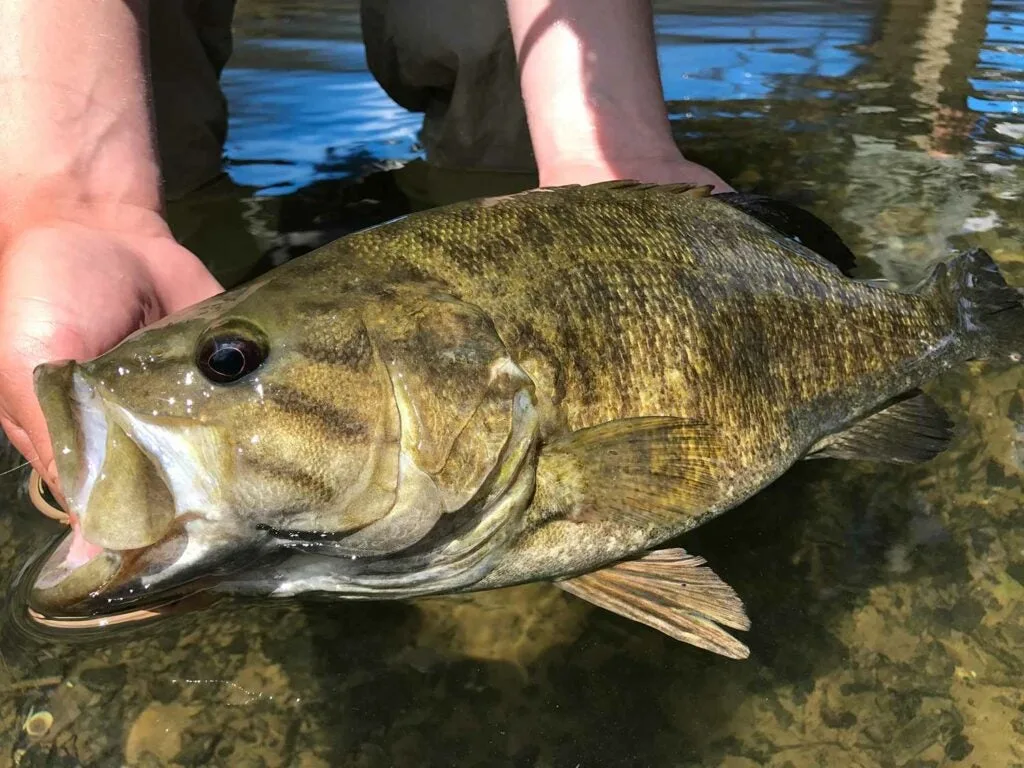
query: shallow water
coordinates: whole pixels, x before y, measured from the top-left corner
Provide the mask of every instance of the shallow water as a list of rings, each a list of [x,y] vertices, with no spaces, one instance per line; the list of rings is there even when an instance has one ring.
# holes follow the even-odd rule
[[[753,623],[747,662],[722,659],[595,609],[545,584],[416,604],[228,605],[175,619],[158,630],[71,646],[27,637],[4,618],[0,632],[0,759],[25,765],[438,766],[1001,766],[1024,765],[1024,536],[1018,523],[1024,455],[1022,369],[979,364],[944,378],[932,393],[955,414],[962,431],[953,449],[926,466],[905,468],[819,461],[800,466],[746,505],[684,537],[680,543],[703,556],[744,598]],[[681,146],[740,187],[803,203],[833,225],[862,259],[861,273],[911,283],[951,247],[985,246],[1017,285],[1024,285],[1021,233],[1024,132],[1024,3],[921,0],[769,3],[656,3],[665,89]],[[233,111],[227,168],[232,180],[198,195],[174,213],[181,236],[230,281],[408,208],[387,165],[417,157],[417,118],[392,105],[363,67],[354,3],[243,2],[239,5],[237,51],[223,78]],[[23,492],[24,473],[0,476],[0,572],[8,576],[60,529],[31,510]],[[29,736],[22,725],[40,710],[54,717],[45,735]]]

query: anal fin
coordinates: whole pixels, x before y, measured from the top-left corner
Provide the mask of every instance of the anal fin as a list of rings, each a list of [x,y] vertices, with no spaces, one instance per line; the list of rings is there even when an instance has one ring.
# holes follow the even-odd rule
[[[878,461],[898,463],[920,463],[930,460],[946,449],[953,435],[952,423],[939,405],[918,390],[912,390],[888,406],[853,424],[845,430],[826,437],[813,446],[806,458],[830,458]]]
[[[555,582],[562,589],[599,607],[654,628],[675,639],[735,659],[743,659],[749,657],[749,649],[718,625],[740,630],[750,629],[750,623],[741,600],[734,590],[705,565],[705,560],[678,548],[652,551],[639,559],[624,561],[585,575]]]

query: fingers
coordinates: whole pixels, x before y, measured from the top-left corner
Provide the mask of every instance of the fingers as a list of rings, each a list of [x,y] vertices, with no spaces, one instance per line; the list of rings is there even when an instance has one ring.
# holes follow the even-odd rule
[[[37,298],[28,301],[1,294],[4,308],[0,313],[0,425],[14,446],[32,465],[55,493],[61,493],[48,428],[34,389],[33,371],[38,364],[52,358],[63,357],[54,349],[57,336],[73,355],[80,342],[74,334],[63,333],[47,314],[34,314],[30,309],[45,307],[45,302]]]
[[[45,338],[18,343],[15,332],[0,322],[0,327],[6,334],[9,329],[4,348],[0,349],[0,425],[14,446],[43,478],[56,495],[61,493],[50,437],[46,422],[34,390],[33,372],[36,365],[47,357],[48,345]]]
[[[140,326],[221,292],[222,287],[195,256],[168,236],[139,236],[95,230],[76,224],[61,224],[27,231],[4,249],[0,263],[0,426],[57,495],[61,491],[46,421],[35,393],[33,371],[38,364],[64,359],[89,360],[103,353]]]
[[[7,407],[0,409],[0,425],[12,444],[43,478],[53,492],[62,495],[45,420],[31,390],[27,407],[11,409]],[[23,394],[9,394],[5,392],[0,397],[5,403],[22,402],[26,400]]]

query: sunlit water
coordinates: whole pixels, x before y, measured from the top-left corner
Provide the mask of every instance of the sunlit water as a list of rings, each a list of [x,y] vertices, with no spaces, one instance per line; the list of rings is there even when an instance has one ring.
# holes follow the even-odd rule
[[[682,545],[704,556],[743,597],[753,621],[747,662],[721,659],[590,607],[546,585],[409,605],[229,606],[183,617],[139,637],[116,635],[73,646],[28,637],[7,623],[0,627],[0,759],[25,765],[436,766],[1008,766],[1024,764],[1024,536],[1019,527],[1024,429],[1021,369],[979,365],[944,378],[934,393],[955,415],[962,432],[953,450],[915,469],[820,462],[798,467],[753,501],[684,538]],[[911,283],[951,247],[985,246],[1017,285],[1024,285],[1020,241],[1024,90],[1024,3],[929,0],[830,3],[828,2],[660,3],[657,24],[666,95],[682,147],[740,187],[801,202],[831,223],[862,258],[861,273]],[[381,198],[387,180],[354,183],[373,169],[417,157],[417,118],[392,104],[364,69],[353,3],[240,3],[236,54],[223,79],[233,111],[227,169],[238,189],[197,201],[193,211],[222,225],[193,238],[201,255],[230,272],[238,252],[270,252],[262,266],[401,210],[405,203]],[[6,512],[0,520],[0,561],[9,576],[58,530],[27,505],[23,472],[0,477]],[[22,729],[27,719],[42,710],[54,718],[48,731],[34,738]]]

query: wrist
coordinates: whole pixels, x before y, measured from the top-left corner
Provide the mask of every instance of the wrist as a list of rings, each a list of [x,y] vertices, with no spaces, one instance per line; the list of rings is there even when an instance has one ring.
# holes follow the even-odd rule
[[[152,230],[154,222],[161,221],[162,201],[159,167],[148,141],[139,137],[137,126],[119,125],[119,117],[111,114],[103,120],[94,106],[89,117],[90,125],[74,125],[63,136],[40,136],[13,141],[5,152],[0,148],[0,246],[14,233],[55,221],[67,221],[104,229],[131,231],[141,226],[145,232]],[[0,89],[1,99],[6,89]]]
[[[660,164],[671,165],[683,162],[682,154],[673,139],[669,122],[663,110],[650,115],[643,121],[637,121],[629,111],[625,111],[617,104],[604,102],[595,96],[583,102],[577,94],[576,101],[568,97],[545,113],[538,106],[531,117],[531,137],[539,173],[542,180],[549,175],[560,175],[567,169],[603,171],[610,178],[625,178],[631,169],[655,167]]]
[[[539,163],[539,186],[557,186],[569,184],[587,184],[619,179],[627,179],[647,183],[663,184],[680,183],[698,186],[710,185],[715,193],[734,191],[731,186],[708,168],[688,160],[674,146],[671,152],[654,154],[626,154],[614,157],[609,157],[598,154],[588,158],[561,158],[545,164]]]
[[[591,152],[583,152],[578,145],[573,150],[560,154],[550,153],[537,157],[538,174],[541,186],[571,183],[584,184],[616,179],[636,179],[640,176],[649,175],[653,169],[674,167],[686,162],[675,145],[666,151],[648,152],[625,151],[618,154],[608,154],[601,148],[596,148]]]
[[[39,182],[29,195],[10,195],[0,186],[0,207],[3,211],[0,221],[0,260],[11,244],[24,233],[31,230],[67,227],[83,227],[93,231],[136,238],[173,237],[170,230],[159,209],[122,200],[90,197],[86,191],[70,191],[56,179],[46,179]]]

